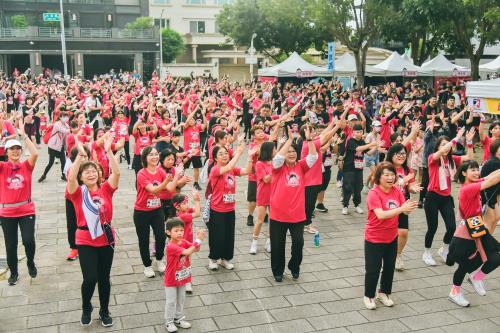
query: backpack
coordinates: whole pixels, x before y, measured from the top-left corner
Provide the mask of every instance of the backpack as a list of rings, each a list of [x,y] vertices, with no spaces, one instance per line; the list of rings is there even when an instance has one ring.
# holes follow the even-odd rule
[[[50,124],[47,128],[42,138],[44,144],[48,144],[48,143],[50,139],[53,135],[52,134],[53,128],[53,124]]]

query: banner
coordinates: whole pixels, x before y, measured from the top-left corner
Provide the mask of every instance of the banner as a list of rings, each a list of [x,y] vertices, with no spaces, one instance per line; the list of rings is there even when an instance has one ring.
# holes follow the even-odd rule
[[[329,42],[328,45],[328,61],[327,70],[333,72],[335,71],[334,61],[335,57],[335,43],[333,42]]]
[[[478,112],[496,114],[500,115],[500,99],[486,98],[485,98],[468,97],[468,105],[472,106],[473,110],[474,111]]]

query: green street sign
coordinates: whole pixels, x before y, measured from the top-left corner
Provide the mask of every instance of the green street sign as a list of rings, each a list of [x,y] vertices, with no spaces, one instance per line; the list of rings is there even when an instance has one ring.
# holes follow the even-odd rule
[[[61,20],[60,13],[43,13],[43,21],[46,22],[60,22]]]

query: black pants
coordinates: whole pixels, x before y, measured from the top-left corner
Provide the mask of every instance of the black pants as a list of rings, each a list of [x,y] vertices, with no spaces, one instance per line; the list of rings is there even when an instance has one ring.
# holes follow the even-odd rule
[[[348,207],[351,196],[352,194],[354,206],[358,206],[361,202],[361,193],[363,186],[363,175],[362,171],[344,171],[343,176],[343,184],[342,188],[343,192],[343,207]]]
[[[373,243],[366,240],[364,249],[365,255],[365,296],[369,298],[375,298],[376,291],[381,270],[383,264],[383,270],[381,275],[380,292],[390,295],[392,291],[392,286],[396,260],[398,239],[397,238],[390,243]]]
[[[271,267],[273,275],[276,276],[283,275],[285,267],[285,251],[287,230],[291,231],[290,232],[292,242],[291,247],[291,257],[288,263],[288,267],[292,273],[300,273],[300,265],[302,261],[303,255],[304,238],[303,234],[304,230],[305,222],[291,223],[277,221],[271,219],[270,224],[271,259]]]
[[[314,211],[317,198],[318,195],[321,190],[321,185],[313,185],[311,186],[306,186],[305,189],[305,201],[306,225],[310,225],[312,222],[312,215]]]
[[[18,273],[18,258],[17,254],[18,240],[18,226],[21,231],[21,236],[27,259],[28,266],[34,266],[34,259],[36,246],[35,241],[35,215],[26,215],[28,216],[14,217],[0,217],[2,228],[3,231],[7,257],[7,263],[11,273]]]
[[[225,212],[218,212],[210,209],[210,218],[208,223],[209,249],[209,258],[213,260],[223,259],[230,260],[233,258],[234,254],[235,226],[235,211]]]
[[[110,273],[113,260],[114,250],[111,246],[97,247],[78,245],[79,261],[83,276],[83,280],[81,288],[82,298],[82,309],[85,311],[92,311],[91,299],[94,293],[96,284],[98,283],[99,298],[100,304],[100,313],[108,313],[108,309],[110,294],[110,290],[111,286],[110,281]]]
[[[36,142],[37,144],[41,144],[41,140],[40,125],[40,119],[38,116],[34,116],[35,135]]]
[[[125,155],[126,159],[128,165],[130,165],[131,160],[130,157],[130,145],[129,141],[125,141],[124,146]]]
[[[77,227],[77,223],[76,214],[72,201],[68,199],[65,199],[67,227],[67,238],[71,249],[76,249],[77,247],[75,241]]]
[[[164,213],[165,220],[169,220],[168,219],[176,216],[176,210],[172,205],[172,200],[170,199],[168,200],[161,200],[162,206]]]
[[[421,185],[422,189],[419,196],[419,201],[421,202],[426,198],[428,185],[429,183],[429,176],[428,169],[427,167],[423,167],[422,170],[422,180]]]
[[[443,238],[444,244],[449,244],[452,238],[456,228],[456,224],[455,217],[453,197],[451,196],[442,196],[434,192],[428,192],[426,198],[424,206],[427,224],[427,231],[425,237],[425,248],[431,248],[434,236],[437,230],[438,224],[438,213],[440,213],[445,223],[446,228],[446,232]]]
[[[94,120],[99,113],[99,111],[90,111],[88,114],[89,122],[90,124]],[[93,128],[94,130],[98,128],[99,126],[99,124],[97,120],[94,122],[93,123]]]
[[[151,260],[149,250],[149,246],[150,226],[153,231],[155,241],[156,259],[159,260],[163,259],[166,239],[165,230],[165,220],[163,211],[163,207],[152,211],[144,211],[134,210],[133,218],[139,243],[139,247],[142,261],[145,267],[150,267],[152,262]]]
[[[64,170],[66,159],[65,153],[64,152],[64,148],[62,148],[62,151],[57,151],[53,149],[49,148],[48,147],[49,160],[48,164],[45,169],[43,175],[46,176],[52,167],[56,157],[60,159],[61,174],[64,175]]]

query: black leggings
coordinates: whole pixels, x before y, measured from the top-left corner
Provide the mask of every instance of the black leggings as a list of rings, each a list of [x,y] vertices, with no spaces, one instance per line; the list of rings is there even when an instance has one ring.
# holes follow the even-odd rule
[[[68,199],[65,199],[66,207],[67,232],[68,243],[69,243],[71,249],[77,249],[77,247],[75,241],[77,227],[77,223],[76,214],[72,201]]]
[[[316,206],[316,200],[318,199],[318,195],[321,190],[321,185],[314,185],[310,186],[306,186],[305,192],[306,200],[306,225],[308,225],[312,223],[311,219],[314,211],[314,207]]]
[[[145,267],[150,267],[152,262],[151,260],[149,250],[149,246],[150,226],[153,231],[155,242],[155,248],[156,252],[155,256],[157,260],[163,259],[166,240],[165,229],[165,219],[163,211],[163,207],[152,211],[144,211],[134,210],[133,218],[139,243],[139,247],[142,261]]]
[[[210,210],[210,218],[208,223],[209,249],[209,258],[213,260],[223,259],[228,260],[233,259],[234,253],[235,227],[235,211],[225,212],[217,212],[213,210]]]
[[[428,169],[427,167],[423,167],[422,170],[422,178],[421,185],[422,189],[419,195],[419,201],[422,202],[424,201],[424,198],[426,198],[428,185],[429,183],[429,176]]]
[[[442,241],[446,244],[449,244],[452,238],[456,228],[453,196],[442,196],[434,192],[428,192],[426,198],[424,206],[427,224],[427,231],[425,237],[425,248],[431,248],[434,236],[437,230],[438,224],[438,213],[440,213],[445,223],[446,231]]]
[[[285,261],[286,239],[287,231],[289,229],[292,243],[291,246],[291,257],[288,263],[288,267],[292,273],[300,273],[300,267],[303,257],[304,235],[303,236],[304,230],[305,222],[292,223],[276,221],[271,219],[270,222],[271,261],[271,268],[274,276],[278,276],[283,275],[285,267]]]
[[[361,193],[363,186],[363,175],[362,171],[344,171],[343,176],[343,184],[342,188],[343,192],[343,207],[348,207],[351,196],[352,194],[354,206],[358,206],[361,202]]]
[[[398,239],[396,236],[396,239],[390,243],[373,243],[365,240],[364,253],[365,251],[365,296],[369,298],[375,298],[376,290],[383,263],[383,270],[381,276],[380,291],[388,295],[392,293],[392,286],[395,267],[395,262],[397,254],[397,249]]]
[[[66,159],[66,157],[64,151],[57,151],[53,149],[49,148],[48,147],[49,160],[48,164],[45,169],[43,175],[46,176],[52,167],[56,157],[60,159],[61,174],[64,175],[64,170]]]
[[[129,141],[125,141],[124,146],[125,155],[126,159],[128,165],[130,165],[131,161],[130,156],[130,145]]]
[[[92,309],[91,299],[94,293],[96,284],[98,283],[99,298],[100,304],[100,313],[109,313],[108,309],[110,294],[110,290],[111,286],[110,281],[110,273],[113,260],[114,250],[111,246],[97,247],[78,245],[77,247],[79,254],[79,261],[83,276],[83,280],[81,288],[82,298],[82,309],[85,311],[91,311]]]
[[[36,246],[35,241],[35,215],[26,215],[28,216],[14,217],[0,217],[0,219],[4,236],[7,258],[7,263],[11,273],[18,273],[18,258],[17,254],[18,240],[18,226],[21,231],[21,236],[27,259],[28,266],[34,266],[34,259]]]

